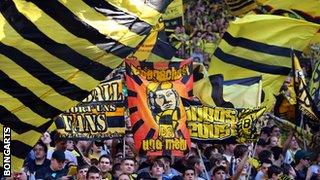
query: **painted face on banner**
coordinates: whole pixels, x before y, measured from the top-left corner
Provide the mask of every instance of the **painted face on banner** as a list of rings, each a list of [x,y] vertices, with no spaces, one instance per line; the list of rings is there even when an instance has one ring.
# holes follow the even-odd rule
[[[165,89],[163,90],[159,90],[155,92],[155,102],[160,108],[163,111],[171,109],[172,110],[176,108],[177,104],[177,98],[173,89]]]

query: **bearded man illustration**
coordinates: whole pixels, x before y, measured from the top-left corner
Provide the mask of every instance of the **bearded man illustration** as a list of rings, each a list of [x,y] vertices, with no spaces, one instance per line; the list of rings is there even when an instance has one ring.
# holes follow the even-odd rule
[[[148,85],[147,89],[148,99],[148,103],[152,113],[154,119],[159,126],[159,137],[166,138],[174,138],[179,123],[180,115],[181,117],[179,106],[179,97],[177,92],[173,88],[172,83],[168,82],[163,82],[159,83],[153,82]]]

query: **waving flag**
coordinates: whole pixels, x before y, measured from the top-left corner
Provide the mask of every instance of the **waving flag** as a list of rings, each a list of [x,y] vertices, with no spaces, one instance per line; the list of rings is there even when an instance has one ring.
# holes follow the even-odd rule
[[[52,123],[51,119],[84,99],[94,87],[110,73],[113,69],[122,63],[122,59],[133,53],[137,47],[149,34],[151,30],[157,23],[170,1],[150,1],[132,0],[120,1],[112,0],[56,1],[20,0],[3,0],[0,4],[0,108],[1,131],[4,127],[11,127],[11,133],[12,165],[15,170],[21,167],[23,160],[41,135]],[[1,147],[3,147],[2,136],[1,132]],[[3,149],[1,149],[1,158],[3,155]],[[4,166],[2,160],[0,166]]]
[[[320,1],[316,0],[306,0],[302,1],[298,0],[268,0],[264,2],[263,2],[261,7],[254,9],[253,12],[257,14],[268,14],[279,15],[296,18],[297,19],[303,19],[307,21],[316,23],[320,24]]]
[[[245,78],[262,75],[262,106],[266,106],[269,111],[274,104],[274,94],[277,94],[284,80],[291,70],[291,47],[299,54],[309,43],[309,42],[319,30],[320,25],[301,20],[294,19],[280,16],[266,15],[248,15],[233,22],[231,22],[218,47],[215,51],[209,67],[209,75],[222,74],[225,80]]]
[[[299,59],[294,55],[293,54],[292,61],[294,78],[294,87],[296,95],[297,103],[297,105],[300,111],[305,115],[309,117],[309,122],[308,120],[309,125],[314,128],[314,127],[318,128],[320,124],[320,114],[317,109],[307,89],[307,86],[303,71],[300,65]]]

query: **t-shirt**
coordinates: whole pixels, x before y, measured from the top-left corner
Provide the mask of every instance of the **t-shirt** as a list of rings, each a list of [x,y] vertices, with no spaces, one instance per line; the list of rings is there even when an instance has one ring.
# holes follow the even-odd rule
[[[31,172],[29,173],[34,173],[40,169],[45,167],[49,167],[50,165],[50,160],[46,159],[45,160],[41,165],[37,165],[34,159],[33,161],[32,161],[26,165],[27,169]]]
[[[69,161],[67,162],[71,162],[75,164],[76,165],[78,165],[77,160],[77,159],[70,151],[66,150],[65,152],[64,150],[65,156],[65,158]],[[52,155],[52,154],[54,151],[54,149],[49,149],[47,153],[47,159],[51,159]]]
[[[58,179],[62,177],[67,175],[68,171],[67,169],[57,170],[59,171],[53,171],[50,167],[49,165],[49,167],[45,167],[40,169],[36,172],[35,178],[38,179]]]

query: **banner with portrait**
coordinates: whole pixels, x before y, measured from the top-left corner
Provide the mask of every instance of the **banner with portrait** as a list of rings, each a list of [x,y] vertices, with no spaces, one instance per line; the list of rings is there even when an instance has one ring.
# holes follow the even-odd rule
[[[221,144],[226,143],[236,143],[251,142],[257,139],[258,134],[255,126],[258,118],[263,114],[266,108],[256,108],[236,109],[232,108],[216,107],[203,105],[199,102],[192,101],[184,99],[183,100],[187,117],[187,126],[190,131],[190,135],[193,142],[201,141],[211,143],[217,143]]]
[[[61,138],[76,139],[102,139],[116,138],[123,137],[125,133],[125,121],[124,117],[125,109],[123,90],[122,79],[119,75],[110,80],[101,82],[95,89],[91,91],[90,95],[86,98],[79,104],[71,108],[58,116],[55,121],[57,128],[58,134],[59,132]]]
[[[136,150],[141,154],[154,155],[167,155],[182,156],[184,151],[188,150],[190,146],[190,137],[186,125],[186,116],[180,96],[187,98],[192,97],[192,87],[193,83],[192,64],[192,60],[186,60],[179,62],[140,62],[132,58],[126,60],[126,80],[128,91],[128,103]]]

